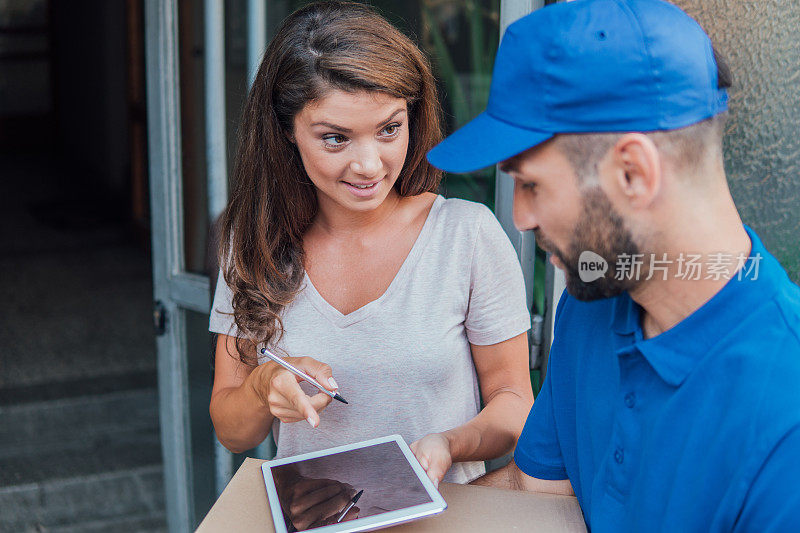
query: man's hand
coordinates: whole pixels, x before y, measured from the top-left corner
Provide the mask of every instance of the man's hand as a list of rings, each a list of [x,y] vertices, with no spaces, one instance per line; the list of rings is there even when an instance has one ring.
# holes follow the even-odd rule
[[[410,447],[417,459],[437,488],[439,483],[449,469],[452,464],[452,460],[450,444],[447,438],[442,433],[432,433],[412,443]]]
[[[574,496],[574,492],[569,480],[548,480],[540,479],[529,476],[520,470],[513,460],[508,465],[494,471],[474,480],[470,484],[489,486],[499,488],[537,492],[561,495]]]

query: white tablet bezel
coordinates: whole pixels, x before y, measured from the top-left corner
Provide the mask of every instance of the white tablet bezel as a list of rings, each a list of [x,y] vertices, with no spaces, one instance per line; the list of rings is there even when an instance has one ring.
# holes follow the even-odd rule
[[[281,508],[275,484],[270,469],[281,465],[390,442],[396,442],[415,474],[422,484],[432,502],[417,505],[337,524],[328,525],[310,530],[316,533],[354,533],[389,526],[445,511],[447,504],[415,457],[413,453],[400,435],[391,435],[383,437],[305,454],[264,462],[261,467],[271,512],[276,533],[288,533]]]

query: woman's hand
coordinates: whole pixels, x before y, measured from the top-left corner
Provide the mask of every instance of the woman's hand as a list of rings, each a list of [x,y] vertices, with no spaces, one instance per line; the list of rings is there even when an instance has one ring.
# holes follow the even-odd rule
[[[452,459],[450,443],[446,436],[441,433],[432,433],[412,443],[410,447],[417,459],[437,488],[439,483],[449,469],[452,464]]]
[[[247,380],[264,408],[268,409],[271,414],[286,424],[305,420],[313,427],[317,427],[321,421],[319,415],[330,403],[333,398],[321,392],[311,396],[306,395],[299,385],[301,379],[273,361],[270,361],[259,366],[249,375]],[[288,357],[284,359],[309,375],[330,391],[338,391],[338,386],[332,376],[332,370],[328,365],[309,357]]]

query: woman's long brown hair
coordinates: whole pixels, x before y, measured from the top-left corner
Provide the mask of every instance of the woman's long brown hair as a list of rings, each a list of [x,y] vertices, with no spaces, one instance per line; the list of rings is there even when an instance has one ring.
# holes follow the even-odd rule
[[[257,364],[256,346],[277,342],[283,334],[281,312],[296,297],[304,276],[303,236],[317,214],[318,206],[315,188],[306,173],[295,145],[290,141],[295,115],[308,103],[335,89],[347,91],[377,91],[406,100],[409,108],[410,139],[405,164],[394,187],[402,197],[438,190],[441,174],[427,163],[425,155],[441,138],[439,103],[429,62],[414,43],[368,6],[347,2],[318,2],[297,10],[284,21],[266,51],[244,108],[233,175],[231,200],[223,216],[219,255],[224,278],[231,291],[237,350],[240,360],[250,365]]]

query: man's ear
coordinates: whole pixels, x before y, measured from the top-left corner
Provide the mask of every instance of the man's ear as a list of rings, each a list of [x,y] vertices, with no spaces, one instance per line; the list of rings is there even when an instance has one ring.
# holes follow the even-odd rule
[[[614,182],[610,184],[615,187],[632,208],[642,208],[651,204],[659,194],[662,186],[662,173],[661,156],[654,142],[647,136],[641,133],[629,133],[621,136],[612,149],[610,156]]]

